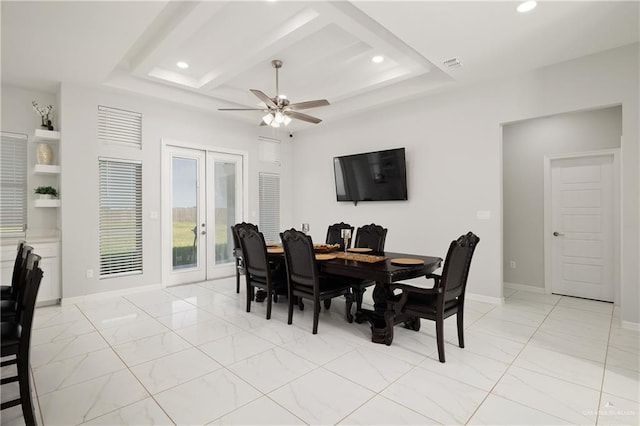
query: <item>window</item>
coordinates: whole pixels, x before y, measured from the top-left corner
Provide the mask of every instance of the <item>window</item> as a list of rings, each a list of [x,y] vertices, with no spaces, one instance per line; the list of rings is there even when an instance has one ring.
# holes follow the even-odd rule
[[[98,138],[101,142],[114,143],[120,144],[140,149],[142,148],[142,114],[134,112],[98,105]]]
[[[99,232],[100,254],[100,277],[105,278],[125,274],[142,273],[142,163],[122,160],[99,159]]]
[[[267,242],[276,242],[280,241],[280,221],[280,178],[279,174],[259,173],[259,228]]]
[[[0,153],[0,236],[22,235],[26,229],[27,177],[27,135],[1,132]]]

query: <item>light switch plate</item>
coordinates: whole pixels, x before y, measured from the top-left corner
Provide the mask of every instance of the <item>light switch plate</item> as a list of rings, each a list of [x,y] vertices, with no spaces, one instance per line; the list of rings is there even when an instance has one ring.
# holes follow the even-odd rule
[[[491,215],[490,211],[486,210],[480,210],[478,211],[477,212],[477,219],[482,220],[489,220],[491,216]]]

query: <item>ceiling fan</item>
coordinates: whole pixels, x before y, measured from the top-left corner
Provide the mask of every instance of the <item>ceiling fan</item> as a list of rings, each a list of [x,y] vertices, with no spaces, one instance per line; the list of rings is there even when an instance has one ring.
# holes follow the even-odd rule
[[[254,89],[249,90],[265,104],[265,108],[220,108],[219,111],[263,111],[268,113],[262,119],[260,126],[269,125],[276,128],[282,125],[286,126],[290,123],[292,119],[296,119],[315,124],[319,123],[323,120],[297,111],[329,105],[329,102],[325,99],[315,100],[295,103],[291,103],[286,97],[280,95],[278,73],[283,64],[281,60],[271,60],[271,65],[275,68],[276,74],[276,93],[275,97],[271,98],[261,91]]]

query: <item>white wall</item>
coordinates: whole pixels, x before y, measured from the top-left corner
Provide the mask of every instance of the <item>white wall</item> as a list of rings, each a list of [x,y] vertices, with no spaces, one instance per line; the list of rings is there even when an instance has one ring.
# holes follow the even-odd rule
[[[470,293],[495,300],[502,298],[502,124],[536,117],[613,105],[622,105],[624,139],[622,145],[622,294],[623,321],[640,323],[639,294],[639,220],[638,89],[638,43],[602,53],[559,64],[513,78],[439,94],[331,123],[327,121],[316,129],[298,135],[293,148],[294,166],[294,222],[310,222],[312,237],[323,240],[328,224],[342,220],[356,226],[373,222],[386,226],[389,230],[386,246],[388,250],[444,255],[450,240],[472,229],[481,239],[470,273],[468,288]],[[332,166],[333,156],[403,146],[407,149],[409,200],[404,202],[362,203],[356,205],[336,202]],[[490,210],[491,220],[477,220],[476,213],[480,210]]]
[[[162,276],[161,257],[161,219],[150,219],[150,212],[161,212],[161,139],[168,139],[247,152],[249,156],[249,202],[246,219],[257,223],[258,203],[258,172],[263,169],[273,170],[273,166],[259,164],[257,138],[264,129],[231,119],[221,113],[212,114],[146,98],[62,83],[60,94],[62,143],[61,148],[62,171],[61,180],[62,206],[62,298],[76,297],[107,291],[128,289],[134,287],[160,284]],[[99,280],[98,213],[98,158],[103,157],[137,159],[143,161],[143,274]],[[97,141],[97,105],[104,105],[143,113],[143,150],[139,150],[113,145],[102,144]],[[277,169],[281,172],[283,181],[290,181],[290,172],[285,169],[290,160],[290,143],[282,138],[283,165]],[[290,212],[290,186],[283,188],[282,211]],[[86,278],[86,269],[93,269],[95,278]]]
[[[510,283],[545,288],[544,269],[539,266],[544,263],[544,206],[541,201],[544,197],[544,156],[600,150],[620,147],[622,127],[622,108],[618,106],[608,108],[557,115],[508,124],[503,127],[503,230],[504,236],[503,281]],[[510,268],[510,261],[516,262],[516,268]]]

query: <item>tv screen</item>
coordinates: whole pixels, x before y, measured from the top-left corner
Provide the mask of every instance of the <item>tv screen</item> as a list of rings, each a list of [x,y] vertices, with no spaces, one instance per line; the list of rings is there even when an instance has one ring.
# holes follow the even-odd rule
[[[334,167],[337,201],[374,201],[397,200],[407,200],[405,148],[394,149],[344,156],[334,158]]]

